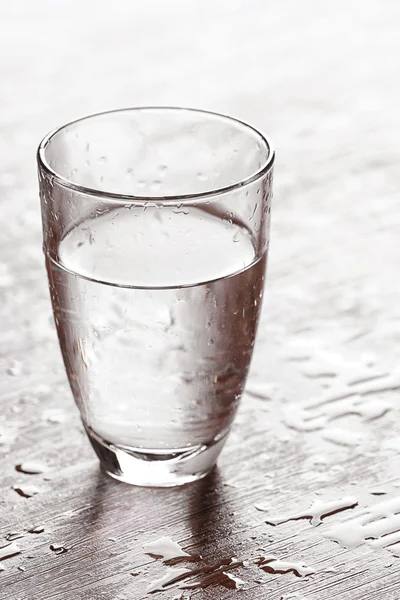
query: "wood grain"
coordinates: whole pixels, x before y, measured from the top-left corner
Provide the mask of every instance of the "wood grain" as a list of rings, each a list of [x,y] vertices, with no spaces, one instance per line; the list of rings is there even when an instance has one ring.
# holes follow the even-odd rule
[[[380,489],[388,499],[399,497],[399,370],[400,339],[399,270],[400,184],[399,173],[400,89],[398,84],[400,5],[393,1],[320,3],[315,0],[271,2],[125,2],[60,2],[19,0],[0,4],[0,324],[0,368],[1,538],[18,531],[21,554],[0,562],[0,600],[122,600],[147,598],[147,586],[166,571],[163,563],[144,554],[142,544],[167,534],[191,554],[201,553],[204,566],[234,557],[247,563],[231,572],[247,582],[241,593],[217,584],[191,592],[194,599],[232,598],[278,600],[295,591],[312,600],[400,600],[400,561],[390,549],[373,549],[368,541],[348,550],[326,537],[329,527],[347,518],[349,510],[329,516],[315,529],[305,519],[272,527],[265,523],[268,513],[255,510],[255,502],[270,506],[271,515],[292,513],[307,509],[318,494],[329,501],[353,494],[360,504],[352,512],[372,506],[383,499],[372,494]],[[275,142],[277,152],[272,237],[266,301],[247,394],[218,466],[207,479],[181,489],[157,490],[128,487],[104,477],[86,439],[69,391],[53,327],[41,250],[41,232],[34,157],[37,142],[49,129],[88,112],[139,104],[180,104],[227,112],[263,128]],[[299,431],[288,425],[290,413],[328,392],[324,385],[349,388],[349,379],[368,375],[372,371],[392,376],[393,385],[369,387],[369,398],[388,406],[385,413],[371,421],[357,413],[329,421],[321,428]],[[301,562],[317,571],[309,577],[263,572],[254,562],[262,554],[273,554],[283,560]],[[326,439],[325,430],[343,429],[357,435],[357,442],[347,447]],[[17,472],[14,466],[33,458],[49,466],[44,474],[32,475]],[[40,494],[23,498],[11,487],[23,483],[37,486]],[[179,593],[175,587],[154,596],[170,599]],[[49,549],[51,544],[62,544],[68,551],[59,555]],[[37,525],[45,526],[42,534],[27,533]]]

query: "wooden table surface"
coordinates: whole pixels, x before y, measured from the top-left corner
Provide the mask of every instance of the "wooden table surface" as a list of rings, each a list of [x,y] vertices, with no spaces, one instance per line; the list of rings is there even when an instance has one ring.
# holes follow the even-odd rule
[[[386,600],[400,600],[400,417],[399,410],[400,368],[399,236],[400,230],[400,4],[395,1],[250,0],[141,2],[137,1],[6,0],[0,3],[0,487],[0,547],[13,537],[20,553],[0,561],[0,600],[119,600],[155,598],[231,599]],[[53,324],[43,261],[34,151],[40,138],[53,127],[84,114],[120,106],[165,104],[193,106],[234,114],[264,129],[275,142],[277,154],[271,247],[266,300],[247,393],[218,467],[202,482],[176,489],[142,489],[120,484],[103,475],[84,433],[67,384]],[[163,561],[145,554],[143,544],[167,535],[191,554],[202,554],[202,560],[178,563],[199,573],[150,596],[150,584],[170,571]],[[265,522],[318,513],[318,500],[327,515],[317,527],[304,517],[274,526]],[[44,462],[45,473],[31,475],[18,472],[15,466],[28,460]],[[272,555],[279,561],[260,566],[260,557]],[[50,545],[61,545],[67,552],[51,550]],[[28,533],[34,527],[44,527],[43,533]],[[35,495],[21,497],[18,488]]]

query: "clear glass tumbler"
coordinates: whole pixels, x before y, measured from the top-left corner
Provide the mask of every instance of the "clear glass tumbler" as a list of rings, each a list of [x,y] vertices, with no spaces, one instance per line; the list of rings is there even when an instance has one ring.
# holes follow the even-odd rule
[[[232,118],[204,111],[178,108],[134,108],[93,115],[70,123],[46,136],[37,149],[45,256],[55,322],[70,386],[92,445],[106,471],[115,478],[138,485],[167,486],[186,483],[206,475],[214,465],[226,439],[247,379],[261,308],[268,249],[274,151],[265,137],[251,126]]]

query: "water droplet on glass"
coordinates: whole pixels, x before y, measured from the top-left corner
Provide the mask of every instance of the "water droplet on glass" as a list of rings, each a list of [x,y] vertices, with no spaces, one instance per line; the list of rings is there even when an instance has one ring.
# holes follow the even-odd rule
[[[201,172],[198,172],[197,177],[199,181],[206,181],[208,178],[209,177],[205,174]]]
[[[233,236],[232,240],[236,243],[239,242],[242,236],[242,231],[239,227]]]

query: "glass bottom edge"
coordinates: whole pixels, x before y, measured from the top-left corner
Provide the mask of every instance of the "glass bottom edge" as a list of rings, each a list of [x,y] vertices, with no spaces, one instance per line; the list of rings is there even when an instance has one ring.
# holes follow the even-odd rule
[[[218,457],[225,443],[229,430],[208,443],[187,448],[170,449],[167,455],[165,451],[137,448],[130,448],[109,442],[96,433],[91,427],[84,423],[85,430],[104,471],[113,478],[128,484],[145,487],[172,487],[182,485],[199,480],[207,475],[215,465]]]

